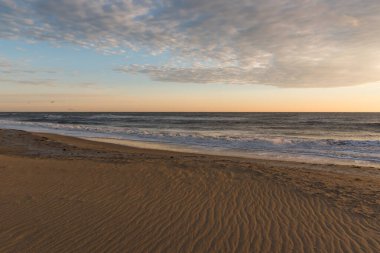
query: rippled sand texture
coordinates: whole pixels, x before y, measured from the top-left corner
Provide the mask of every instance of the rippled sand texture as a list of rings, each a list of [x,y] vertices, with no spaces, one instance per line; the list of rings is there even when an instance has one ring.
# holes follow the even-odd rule
[[[95,146],[104,144],[91,144],[67,138],[70,145],[35,136],[33,138],[21,132],[21,142],[30,143],[29,148],[19,144],[12,148],[2,146],[0,158],[0,252],[367,252],[380,252],[380,223],[377,215],[361,215],[333,202],[322,194],[312,194],[297,187],[278,181],[254,169],[240,169],[243,165],[238,162],[222,158],[161,152],[147,152],[135,149],[124,155],[124,151],[94,150]],[[36,139],[46,143],[40,145],[49,147],[46,153],[30,154],[30,147]],[[60,156],[58,150],[74,154],[68,157]],[[16,151],[25,155],[14,155]],[[54,158],[52,150],[57,152]]]

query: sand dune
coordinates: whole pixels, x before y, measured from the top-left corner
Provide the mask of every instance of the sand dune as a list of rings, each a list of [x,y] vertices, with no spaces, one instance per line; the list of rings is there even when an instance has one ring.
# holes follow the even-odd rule
[[[0,252],[367,252],[380,252],[380,230],[379,211],[380,183],[378,170],[369,168],[338,167],[285,163],[136,149],[81,140],[67,137],[3,130],[0,135]]]

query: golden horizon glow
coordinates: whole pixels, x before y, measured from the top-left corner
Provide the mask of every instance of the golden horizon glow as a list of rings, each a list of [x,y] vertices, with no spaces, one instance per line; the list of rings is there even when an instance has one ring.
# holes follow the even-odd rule
[[[253,87],[250,93],[238,90],[217,92],[212,89],[202,95],[180,93],[176,94],[162,94],[158,96],[154,94],[144,94],[144,96],[125,96],[126,91],[119,94],[113,92],[78,94],[55,94],[51,93],[41,94],[0,94],[0,111],[51,112],[135,112],[380,112],[380,87],[376,84],[357,87],[334,88],[324,89],[283,89],[275,88],[262,90],[256,94]],[[27,102],[24,97],[28,97]]]

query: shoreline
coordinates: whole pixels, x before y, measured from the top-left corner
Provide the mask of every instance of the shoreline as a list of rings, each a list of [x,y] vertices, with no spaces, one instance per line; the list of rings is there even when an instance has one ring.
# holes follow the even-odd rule
[[[312,169],[319,169],[339,173],[352,173],[359,174],[362,172],[376,177],[380,177],[380,167],[370,165],[345,163],[322,162],[314,160],[305,161],[275,159],[272,159],[265,157],[235,154],[233,152],[229,153],[228,152],[208,151],[205,149],[187,148],[181,145],[169,144],[171,146],[164,146],[167,144],[151,141],[147,141],[119,139],[96,137],[82,137],[70,135],[45,132],[38,132],[15,129],[4,129],[0,128],[0,131],[15,131],[24,132],[40,136],[47,136],[59,141],[66,140],[78,142],[79,141],[86,141],[97,145],[96,146],[104,145],[116,148],[126,148],[127,150],[134,149],[144,152],[172,153],[176,154],[185,155],[206,156],[240,160],[245,160],[253,162],[260,162],[286,165],[288,168],[289,166],[300,167],[305,166]],[[334,171],[328,168],[334,167]]]
[[[280,157],[275,153],[277,157],[271,158],[269,153],[263,154],[256,154],[248,152],[237,151],[225,149],[213,150],[208,149],[205,147],[191,147],[179,144],[163,143],[152,141],[147,141],[110,138],[96,137],[82,137],[70,136],[73,137],[88,140],[99,142],[115,144],[135,148],[139,148],[152,150],[156,150],[203,155],[243,158],[243,159],[262,160],[277,162],[304,163],[315,165],[326,165],[349,166],[362,167],[367,168],[380,169],[380,163],[360,161],[355,161],[348,159],[347,160],[334,158],[305,156],[296,158],[287,156]]]
[[[333,157],[302,154],[296,155],[290,155],[286,153],[270,152],[265,151],[260,153],[255,152],[251,152],[247,150],[237,150],[220,147],[219,148],[215,147],[195,146],[149,140],[140,140],[132,138],[130,139],[123,139],[111,137],[106,137],[102,136],[98,137],[92,137],[82,136],[70,133],[51,131],[46,130],[48,129],[39,130],[35,129],[11,128],[4,128],[4,130],[16,130],[44,134],[59,135],[93,141],[120,145],[125,146],[129,146],[133,148],[139,148],[153,150],[159,150],[173,152],[188,153],[192,154],[222,156],[258,160],[267,160],[280,162],[305,163],[319,165],[336,165],[365,167],[369,168],[380,169],[380,163],[364,160],[356,160],[348,158],[339,158]]]
[[[303,162],[321,164],[336,164],[341,165],[371,167],[380,168],[380,158],[377,154],[377,150],[372,146],[377,144],[373,143],[374,139],[361,138],[351,137],[347,139],[342,137],[326,136],[326,139],[322,138],[299,136],[278,136],[270,134],[247,139],[248,143],[244,145],[241,139],[228,140],[223,138],[215,140],[206,134],[198,138],[191,135],[185,135],[184,140],[180,134],[179,140],[175,135],[164,136],[147,134],[135,132],[125,134],[114,130],[110,132],[103,129],[98,132],[90,127],[88,130],[85,124],[78,129],[72,126],[66,127],[60,126],[57,128],[48,125],[42,126],[29,122],[22,123],[15,121],[15,125],[6,123],[2,126],[9,129],[17,129],[25,131],[47,133],[70,136],[86,139],[90,139],[98,141],[115,143],[123,145],[165,150],[172,151],[177,150],[182,152],[240,157],[258,159],[298,162]],[[364,145],[369,145],[366,151]]]
[[[380,246],[379,234],[380,228],[380,170],[376,168],[326,164],[314,164],[177,152],[130,147],[60,135],[0,129],[0,179],[3,189],[0,199],[0,208],[4,218],[0,225],[0,250],[5,252],[29,250],[46,251],[78,250],[89,252],[83,240],[102,249],[140,251],[158,249],[172,251],[183,249],[204,252],[212,250],[249,252],[254,249],[259,252],[281,252],[302,251],[306,248],[311,252],[375,252]],[[51,239],[42,241],[32,236],[37,234]],[[77,242],[70,246],[63,243],[71,240]],[[92,234],[100,228],[104,231],[99,234]],[[62,213],[62,218],[56,219],[56,213]]]

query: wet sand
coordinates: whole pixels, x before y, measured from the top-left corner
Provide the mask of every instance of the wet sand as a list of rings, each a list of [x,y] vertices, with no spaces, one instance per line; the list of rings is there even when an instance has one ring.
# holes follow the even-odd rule
[[[153,150],[134,148],[50,134],[41,134],[12,130],[0,130],[0,252],[380,252],[380,169],[351,166],[323,165],[250,159]]]

